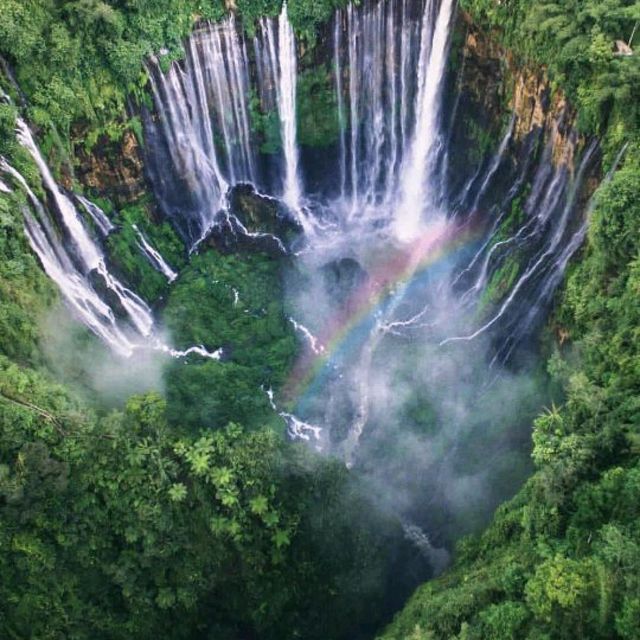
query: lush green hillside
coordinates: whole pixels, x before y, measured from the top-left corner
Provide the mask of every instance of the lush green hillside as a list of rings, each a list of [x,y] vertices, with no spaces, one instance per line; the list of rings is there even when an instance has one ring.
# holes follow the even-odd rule
[[[231,256],[208,250],[188,260],[171,228],[150,223],[145,201],[120,211],[121,229],[108,240],[115,264],[147,299],[163,299],[163,318],[181,347],[194,343],[228,347],[231,360],[171,364],[155,392],[134,396],[117,409],[92,393],[82,363],[73,363],[61,384],[54,354],[44,349],[45,321],[59,297],[34,258],[22,230],[23,194],[0,195],[0,637],[14,639],[209,638],[217,640],[328,640],[380,636],[390,640],[640,638],[640,204],[640,64],[638,56],[614,55],[614,40],[628,40],[640,15],[640,5],[630,0],[502,0],[462,0],[474,21],[514,52],[520,64],[542,65],[578,108],[581,130],[602,136],[606,170],[624,147],[620,170],[596,194],[587,246],[572,269],[549,328],[557,340],[548,367],[566,398],[536,420],[533,436],[535,473],[512,502],[501,507],[486,533],[459,543],[451,570],[421,587],[384,632],[390,587],[402,593],[403,581],[394,575],[399,523],[376,512],[356,478],[341,465],[285,441],[260,383],[283,384],[295,350],[295,339],[281,303],[278,263],[265,255]],[[26,98],[25,112],[38,130],[40,144],[54,166],[74,165],[78,147],[92,149],[101,135],[119,141],[126,129],[140,134],[140,122],[126,113],[127,100],[146,101],[143,59],[162,50],[165,63],[182,54],[181,40],[198,19],[224,16],[224,3],[199,0],[75,0],[0,0],[0,55],[9,63]],[[182,274],[169,293],[166,282],[131,250],[133,221],[144,228]],[[290,0],[290,16],[295,27],[311,47],[319,26],[343,0]],[[39,183],[34,167],[16,143],[13,130],[16,107],[0,103],[0,154],[9,157],[34,188]],[[280,10],[278,0],[237,0],[245,21]],[[247,313],[231,304],[236,287],[245,296]],[[302,82],[312,94],[314,77]],[[20,102],[9,82],[1,84]]]

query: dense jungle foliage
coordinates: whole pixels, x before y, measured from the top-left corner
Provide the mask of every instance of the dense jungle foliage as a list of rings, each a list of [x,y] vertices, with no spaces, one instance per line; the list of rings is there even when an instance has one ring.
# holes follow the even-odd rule
[[[459,5],[470,13],[475,22],[487,30],[492,30],[496,38],[518,57],[520,64],[544,65],[553,84],[564,91],[578,110],[578,123],[583,131],[605,135],[611,144],[619,146],[624,140],[637,135],[640,124],[640,66],[637,55],[625,55],[626,47],[640,44],[638,25],[640,18],[640,4],[634,0],[461,0]]]
[[[92,147],[102,134],[117,140],[127,127],[137,127],[125,116],[127,100],[144,100],[144,89],[147,79],[143,64],[146,57],[154,53],[166,64],[183,54],[182,41],[198,20],[218,20],[228,13],[223,0],[118,0],[107,2],[100,0],[55,1],[32,0],[0,0],[0,53],[12,63],[20,86],[29,98],[29,113],[31,121],[47,130],[49,147],[61,142],[67,152],[77,143]],[[345,0],[300,0],[289,3],[289,17],[296,31],[309,43],[314,43],[316,26],[331,17],[334,7],[346,4]],[[249,31],[259,16],[279,14],[281,0],[237,0],[234,4]]]
[[[0,195],[0,637],[14,639],[187,638],[285,640],[372,637],[386,621],[385,591],[398,580],[389,544],[399,524],[376,514],[356,480],[342,465],[318,459],[304,447],[286,444],[266,398],[255,390],[266,377],[276,387],[284,382],[296,342],[278,298],[278,267],[265,256],[224,256],[209,250],[188,260],[171,228],[149,222],[146,201],[121,210],[110,248],[121,273],[150,299],[162,302],[164,320],[181,347],[196,342],[228,351],[229,361],[170,366],[161,389],[133,397],[116,409],[91,396],[80,363],[72,376],[79,385],[58,383],[49,354],[41,350],[49,315],[59,298],[30,250],[21,228],[24,194]],[[627,141],[621,169],[597,192],[587,245],[570,274],[549,327],[558,340],[549,361],[550,374],[565,389],[565,400],[536,419],[533,434],[535,473],[514,500],[500,508],[487,532],[459,543],[452,569],[419,589],[382,637],[390,640],[640,638],[640,142],[640,65],[638,55],[616,55],[613,42],[623,40],[638,49],[640,5],[632,0],[461,0],[460,5],[526,64],[542,65],[578,108],[581,128],[602,137],[608,164]],[[76,147],[93,148],[103,135],[118,141],[125,130],[140,127],[127,103],[146,101],[144,57],[156,52],[167,62],[182,55],[181,41],[198,19],[219,19],[227,10],[218,0],[0,0],[0,55],[11,65],[25,98],[24,109],[52,163],[73,165]],[[343,0],[289,0],[289,14],[296,30],[311,47],[319,26]],[[173,290],[133,254],[133,223],[144,230],[181,275]],[[16,107],[0,104],[0,150],[37,190],[37,173],[13,137]],[[248,29],[257,16],[279,12],[279,0],[236,0]],[[246,295],[239,308],[232,305],[235,287]],[[320,82],[310,73],[301,83],[310,90]],[[2,87],[21,100],[7,82]],[[314,120],[307,107],[301,117]]]
[[[532,455],[537,471],[513,500],[499,508],[489,529],[480,536],[465,539],[457,545],[455,564],[444,576],[421,587],[381,637],[387,640],[464,640],[640,638],[640,314],[640,62],[637,54],[626,56],[614,53],[614,39],[637,44],[640,39],[634,29],[640,16],[638,2],[574,2],[463,0],[460,4],[525,64],[544,64],[553,83],[564,90],[578,108],[578,123],[584,131],[600,133],[610,164],[622,148],[624,166],[595,195],[587,246],[571,272],[549,325],[557,340],[548,364],[549,374],[564,388],[564,403],[551,407],[534,422]]]

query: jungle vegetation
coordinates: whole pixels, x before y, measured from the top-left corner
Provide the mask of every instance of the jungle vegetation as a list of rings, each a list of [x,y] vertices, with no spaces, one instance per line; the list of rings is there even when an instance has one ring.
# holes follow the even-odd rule
[[[133,396],[115,409],[73,382],[58,380],[48,356],[42,350],[43,320],[59,300],[23,236],[20,193],[0,198],[0,637],[18,640],[177,638],[304,640],[379,637],[390,640],[636,639],[640,630],[640,57],[615,52],[616,39],[640,47],[640,3],[628,0],[460,0],[476,22],[509,49],[523,65],[544,65],[554,85],[564,90],[578,110],[581,131],[601,137],[607,169],[626,142],[621,169],[596,192],[587,244],[571,269],[547,328],[549,374],[563,391],[563,400],[535,419],[532,438],[536,471],[512,501],[500,507],[487,531],[458,542],[452,567],[442,576],[421,586],[387,629],[385,593],[394,579],[389,543],[399,525],[373,510],[357,481],[340,465],[284,440],[265,397],[255,394],[258,379],[282,385],[295,352],[295,340],[278,297],[277,268],[268,256],[224,256],[210,250],[187,261],[171,228],[150,223],[145,201],[121,210],[122,230],[110,240],[120,270],[150,298],[162,299],[165,319],[179,343],[201,342],[212,348],[233,344],[231,363],[206,362],[188,369],[176,364],[166,372],[166,391]],[[0,54],[14,72],[25,102],[9,82],[1,83],[19,106],[0,104],[0,151],[36,186],[36,171],[15,140],[13,125],[18,107],[28,116],[52,165],[73,167],[77,150],[140,128],[130,105],[147,101],[144,57],[162,51],[166,62],[182,55],[182,41],[198,19],[220,19],[227,9],[215,0],[0,0]],[[132,257],[130,224],[139,223],[182,273],[173,291]],[[343,0],[290,0],[290,16],[296,30],[312,47],[318,28]],[[237,0],[237,7],[249,30],[256,17],[279,12],[279,0]],[[229,299],[235,286],[245,291],[254,314],[217,313],[218,301]],[[315,86],[311,73],[302,83]]]

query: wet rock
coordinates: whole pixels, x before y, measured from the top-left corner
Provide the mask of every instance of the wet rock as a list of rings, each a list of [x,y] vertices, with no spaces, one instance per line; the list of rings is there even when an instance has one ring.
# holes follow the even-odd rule
[[[144,177],[143,164],[139,146],[134,134],[130,131],[126,131],[119,142],[111,141],[105,136],[101,137],[93,149],[89,153],[79,146],[76,152],[76,157],[79,165],[76,171],[76,177],[84,186],[100,196],[109,198],[115,202],[117,206],[123,206],[138,199],[144,195],[146,190]],[[71,188],[70,182],[66,187]]]
[[[229,213],[224,221],[214,228],[207,239],[206,243],[225,253],[240,251],[262,251],[276,256],[288,254],[296,240],[302,236],[302,226],[277,199],[258,194],[252,185],[238,185],[229,192]]]
[[[332,300],[336,302],[338,306],[343,307],[357,290],[361,286],[367,281],[367,273],[355,259],[351,258],[342,258],[328,263],[322,267],[322,272],[326,290]]]

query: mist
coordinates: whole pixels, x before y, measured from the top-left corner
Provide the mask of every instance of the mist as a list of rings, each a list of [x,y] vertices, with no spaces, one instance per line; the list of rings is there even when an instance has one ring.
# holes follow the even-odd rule
[[[53,306],[41,322],[41,353],[48,366],[62,381],[71,385],[89,400],[97,398],[106,408],[119,407],[132,395],[153,391],[164,394],[165,388],[163,377],[164,370],[170,358],[166,355],[149,349],[138,349],[134,356],[127,357],[116,352],[106,344],[96,339],[72,314],[62,301]]]
[[[464,300],[454,282],[478,249],[478,239],[457,224],[436,219],[433,225],[424,224],[418,241],[408,245],[395,239],[392,230],[376,222],[368,225],[344,226],[309,245],[287,276],[287,301],[292,318],[314,339],[300,335],[302,352],[284,396],[290,393],[291,411],[304,422],[319,429],[317,448],[325,455],[339,458],[361,479],[375,508],[402,523],[408,540],[423,552],[435,574],[443,570],[453,541],[484,526],[499,503],[514,495],[530,472],[529,448],[531,421],[546,401],[545,380],[532,365],[517,369],[494,362],[496,336],[482,335],[471,341],[446,342],[449,337],[470,333],[482,317],[479,300]]]

